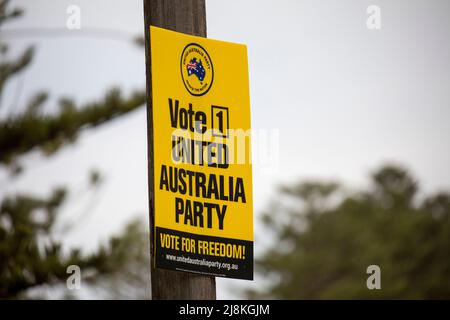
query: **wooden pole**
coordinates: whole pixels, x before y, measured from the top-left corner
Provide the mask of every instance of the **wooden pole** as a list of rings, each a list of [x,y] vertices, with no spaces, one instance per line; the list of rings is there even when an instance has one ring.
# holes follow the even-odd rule
[[[150,223],[151,237],[153,240],[154,216],[154,205],[153,198],[154,194],[153,147],[152,95],[150,47],[150,40],[149,27],[152,25],[188,34],[206,37],[206,19],[205,0],[143,0],[144,4],[145,40],[146,74],[147,110],[148,160],[149,205],[150,213]],[[216,292],[215,277],[203,276],[154,268],[153,256],[154,244],[151,240],[151,283],[152,299],[216,299]]]

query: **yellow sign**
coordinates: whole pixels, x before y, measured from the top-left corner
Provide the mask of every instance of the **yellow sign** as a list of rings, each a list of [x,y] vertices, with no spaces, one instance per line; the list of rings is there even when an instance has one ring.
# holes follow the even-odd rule
[[[250,112],[247,53],[246,46],[182,34],[150,26],[152,79],[153,146],[154,156],[154,207],[155,211],[154,250],[156,267],[219,276],[246,279],[253,279],[253,231],[252,174],[250,154]]]

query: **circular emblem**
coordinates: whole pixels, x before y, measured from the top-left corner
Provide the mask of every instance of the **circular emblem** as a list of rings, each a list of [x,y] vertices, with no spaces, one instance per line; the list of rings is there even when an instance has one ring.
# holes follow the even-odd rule
[[[184,85],[190,94],[197,96],[202,96],[208,92],[212,85],[214,77],[214,71],[212,62],[208,53],[203,47],[195,43],[189,43],[184,49],[181,56],[181,75]]]

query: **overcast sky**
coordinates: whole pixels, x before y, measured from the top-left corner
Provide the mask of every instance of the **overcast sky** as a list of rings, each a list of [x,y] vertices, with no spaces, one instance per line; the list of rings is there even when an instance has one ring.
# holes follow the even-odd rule
[[[248,45],[252,120],[252,128],[279,130],[279,159],[278,170],[268,173],[258,167],[254,168],[254,190],[255,216],[265,207],[278,184],[305,178],[333,179],[356,187],[365,185],[369,173],[383,163],[392,161],[408,167],[422,183],[421,188],[427,192],[450,188],[450,2],[446,0],[399,1],[329,0],[225,1],[207,0],[207,25],[210,38],[242,43]],[[52,94],[46,109],[50,112],[60,96],[72,96],[80,103],[100,98],[107,89],[115,85],[120,86],[126,92],[145,87],[144,51],[123,40],[123,34],[138,35],[143,32],[142,0],[15,0],[17,4],[25,9],[26,16],[4,28],[65,28],[67,18],[66,9],[71,3],[80,6],[83,37],[74,37],[69,31],[62,37],[9,38],[15,53],[30,43],[38,44],[33,65],[8,85],[2,103],[1,116],[14,111],[15,93],[20,89],[19,105],[39,89],[49,89]],[[79,227],[63,237],[67,246],[79,245],[90,251],[112,233],[119,231],[126,221],[135,216],[147,219],[146,124],[145,108],[142,108],[96,130],[84,133],[75,145],[65,148],[49,161],[41,161],[38,153],[26,156],[27,172],[12,184],[4,175],[0,176],[0,188],[10,193],[17,190],[45,194],[54,186],[68,184],[75,193],[63,214],[66,220],[78,216],[88,207],[91,215],[82,217]],[[105,175],[105,184],[96,197],[95,207],[89,206],[89,195],[77,196],[77,191],[85,188],[87,171],[94,166]],[[381,30],[368,30],[366,9],[371,3],[381,7]],[[223,289],[243,282],[235,280],[219,280],[219,298],[234,298],[234,291]],[[89,36],[90,28],[113,29],[117,40]],[[257,254],[260,247],[257,240],[255,244]]]

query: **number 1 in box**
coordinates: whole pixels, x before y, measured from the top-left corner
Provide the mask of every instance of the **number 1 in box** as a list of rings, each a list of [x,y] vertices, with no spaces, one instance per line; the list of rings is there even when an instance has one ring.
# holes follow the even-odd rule
[[[222,137],[228,137],[229,121],[229,119],[228,108],[220,106],[216,106],[212,105],[211,107],[212,121],[212,134],[213,136]]]

